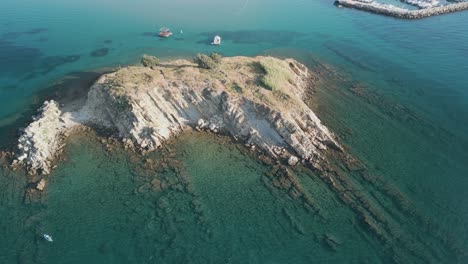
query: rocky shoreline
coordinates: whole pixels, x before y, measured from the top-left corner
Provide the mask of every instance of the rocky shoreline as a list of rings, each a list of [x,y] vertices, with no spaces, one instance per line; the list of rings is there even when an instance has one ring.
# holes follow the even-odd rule
[[[125,145],[134,147],[143,154],[155,150],[167,140],[190,128],[229,135],[244,142],[253,148],[259,148],[271,157],[284,158],[292,165],[299,163],[309,163],[319,170],[327,148],[342,149],[331,132],[323,125],[315,114],[303,101],[304,94],[310,87],[313,74],[303,65],[292,59],[281,60],[269,57],[234,57],[222,59],[216,69],[202,69],[198,65],[186,60],[173,61],[153,67],[128,67],[102,76],[90,89],[86,103],[81,109],[74,111],[65,111],[54,101],[47,101],[39,111],[40,113],[24,131],[18,141],[18,149],[13,166],[25,165],[29,173],[47,175],[54,166],[54,161],[63,148],[64,141],[73,129],[82,126],[110,129]],[[265,78],[274,78],[279,88],[265,87]]]
[[[378,3],[371,0],[335,0],[335,6],[353,8],[373,13],[405,19],[419,19],[428,17],[436,15],[446,14],[459,11],[468,10],[468,2],[462,2],[450,4],[439,6],[437,2],[430,1],[426,2],[416,1],[405,1],[411,4],[417,6],[422,9],[414,10],[410,10],[398,7],[393,5],[385,4]]]

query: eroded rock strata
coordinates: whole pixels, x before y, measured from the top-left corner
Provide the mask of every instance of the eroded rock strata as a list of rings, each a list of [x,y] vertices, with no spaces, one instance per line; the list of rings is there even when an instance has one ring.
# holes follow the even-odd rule
[[[289,159],[292,163],[309,162],[319,169],[327,148],[342,149],[331,132],[324,126],[316,115],[303,101],[304,94],[312,86],[313,74],[303,65],[292,59],[281,60],[269,57],[234,57],[221,59],[215,69],[202,69],[190,61],[180,60],[164,63],[152,68],[132,66],[104,75],[91,87],[86,104],[78,111],[63,111],[55,101],[46,102],[35,119],[25,130],[19,140],[17,162],[25,164],[32,173],[48,174],[53,165],[52,161],[63,146],[63,140],[72,129],[82,125],[114,129],[125,144],[134,146],[143,153],[155,150],[167,140],[189,127],[200,130],[207,130],[230,135],[264,151],[273,157]]]

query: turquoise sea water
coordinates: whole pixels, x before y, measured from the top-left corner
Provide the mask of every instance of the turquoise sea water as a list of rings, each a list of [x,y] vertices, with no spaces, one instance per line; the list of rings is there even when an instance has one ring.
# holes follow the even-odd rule
[[[317,92],[312,104],[319,116],[340,138],[350,152],[365,164],[365,172],[351,171],[347,175],[384,219],[386,231],[392,239],[382,239],[362,223],[360,214],[348,204],[318,174],[305,170],[294,171],[294,176],[319,210],[312,210],[267,180],[272,167],[256,161],[239,146],[226,139],[199,135],[186,135],[171,144],[174,153],[157,152],[151,158],[154,162],[169,158],[149,169],[141,161],[118,150],[106,152],[98,142],[73,138],[67,149],[67,158],[49,178],[47,190],[41,197],[25,198],[24,193],[27,177],[5,170],[0,172],[0,232],[5,238],[0,243],[0,263],[150,263],[211,262],[246,263],[466,263],[468,259],[468,201],[465,191],[468,187],[468,74],[468,12],[462,12],[415,21],[398,20],[353,10],[336,8],[331,1],[274,0],[212,1],[87,0],[71,3],[55,0],[31,1],[2,1],[0,9],[0,146],[6,148],[14,142],[19,128],[26,125],[42,100],[54,96],[72,97],[83,92],[96,75],[92,70],[136,63],[143,52],[166,58],[189,57],[198,52],[217,51],[227,56],[268,54],[295,58],[315,69],[321,69],[327,80]],[[172,38],[161,40],[153,35],[162,26],[169,26],[175,33]],[[223,45],[219,47],[208,46],[214,34],[223,35]],[[38,236],[46,231],[57,241],[49,245]],[[168,184],[161,190],[150,190],[154,179]],[[405,197],[403,205],[392,190],[397,190]],[[377,176],[377,180],[367,180],[366,174]]]

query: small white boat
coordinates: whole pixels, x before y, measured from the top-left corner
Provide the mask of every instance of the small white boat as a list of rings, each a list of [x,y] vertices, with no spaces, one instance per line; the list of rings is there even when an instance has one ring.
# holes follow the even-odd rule
[[[217,35],[214,37],[214,38],[212,43],[210,44],[215,45],[220,45],[221,43],[221,36]]]
[[[52,236],[51,236],[47,234],[43,234],[43,238],[47,241],[49,242],[53,242],[53,240]]]

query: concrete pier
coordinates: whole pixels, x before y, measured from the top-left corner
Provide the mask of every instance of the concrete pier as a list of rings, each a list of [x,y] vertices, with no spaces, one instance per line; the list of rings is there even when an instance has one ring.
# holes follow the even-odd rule
[[[374,2],[370,2],[367,0],[363,0],[359,1],[355,0],[336,0],[335,3],[336,5],[345,7],[352,8],[374,13],[398,18],[407,19],[418,19],[438,15],[450,13],[458,11],[468,10],[468,2],[462,2],[440,6],[427,8],[416,10],[409,10],[391,5],[378,3]]]

